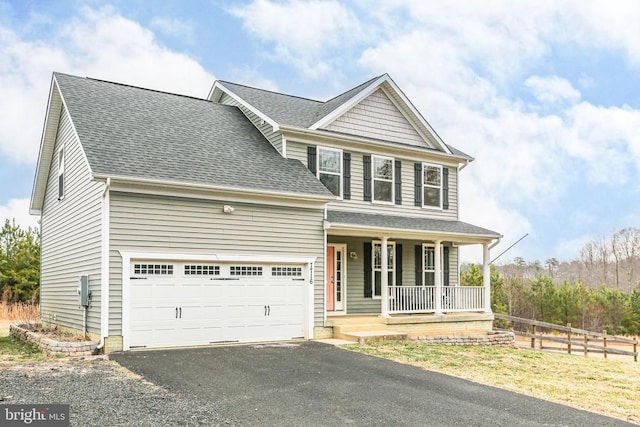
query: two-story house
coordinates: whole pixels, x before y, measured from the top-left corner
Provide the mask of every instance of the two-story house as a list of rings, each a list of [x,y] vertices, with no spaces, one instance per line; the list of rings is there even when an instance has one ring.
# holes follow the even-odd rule
[[[501,237],[498,233],[459,221],[458,186],[460,172],[473,158],[444,143],[388,75],[379,76],[324,103],[217,80],[207,99],[198,99],[54,72],[31,203],[32,213],[42,215],[41,317],[47,322],[74,329],[85,329],[101,341],[108,351],[135,348],[332,337],[356,339],[364,334],[448,335],[485,334],[491,329],[489,250]],[[471,244],[484,247],[484,287],[466,287],[459,284],[459,247]],[[91,302],[83,306],[78,299],[78,280],[87,282]]]

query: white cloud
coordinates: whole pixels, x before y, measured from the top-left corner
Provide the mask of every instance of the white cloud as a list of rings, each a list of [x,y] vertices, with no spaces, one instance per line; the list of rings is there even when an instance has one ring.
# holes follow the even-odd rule
[[[281,3],[264,0],[255,0],[247,5],[230,8],[229,12],[243,20],[243,27],[255,36],[274,47],[271,59],[290,63],[304,74],[313,77],[324,76],[335,70],[334,63],[325,56],[335,48],[342,49],[363,38],[365,34],[360,26],[358,18],[340,2],[332,0],[291,0]]]
[[[188,44],[191,44],[195,42],[195,32],[192,24],[180,20],[160,17],[156,17],[151,20],[150,26],[166,35],[179,40]]]
[[[99,9],[83,8],[79,15],[67,21],[61,21],[53,34],[46,39],[27,39],[11,29],[0,26],[0,114],[0,154],[13,161],[34,164],[37,158],[52,71],[98,78],[144,87],[202,97],[206,96],[215,79],[195,60],[185,55],[168,50],[156,40],[153,33],[134,22],[123,17],[110,7]]]
[[[532,76],[525,81],[525,85],[531,90],[533,94],[539,102],[547,104],[556,104],[562,102],[568,102],[573,103],[579,101],[581,95],[579,91],[574,88],[568,80],[555,76],[548,77]]]
[[[0,205],[0,219],[1,223],[0,226],[2,226],[6,220],[13,221],[14,219],[16,224],[24,228],[33,227],[39,227],[38,221],[40,217],[29,215],[29,206],[30,200],[25,198],[26,199],[10,199],[6,205]]]

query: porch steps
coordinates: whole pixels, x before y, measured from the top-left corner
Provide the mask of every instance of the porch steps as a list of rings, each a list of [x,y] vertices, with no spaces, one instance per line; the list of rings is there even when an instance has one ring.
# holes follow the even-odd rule
[[[407,334],[405,333],[384,329],[383,325],[377,324],[370,325],[364,324],[358,324],[356,325],[337,325],[333,327],[333,332],[334,338],[357,342],[361,344],[372,341],[393,340],[407,340]]]

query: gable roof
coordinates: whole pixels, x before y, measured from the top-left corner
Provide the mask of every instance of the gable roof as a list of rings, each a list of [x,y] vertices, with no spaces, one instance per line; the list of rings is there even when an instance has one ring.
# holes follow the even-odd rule
[[[54,73],[52,93],[57,92],[68,111],[94,177],[114,177],[151,180],[181,184],[198,184],[244,190],[257,190],[332,198],[330,193],[300,161],[282,158],[278,153],[237,107],[216,104],[205,100],[98,80]],[[40,171],[40,161],[33,193],[39,192],[37,182],[46,171]],[[52,143],[50,136],[45,128],[43,143]]]
[[[220,80],[216,81],[209,96],[210,101],[218,102],[224,92],[252,111],[275,128],[282,126],[290,126],[317,130],[321,130],[355,106],[364,99],[379,89],[383,90],[398,109],[424,138],[429,141],[430,145],[443,153],[473,161],[472,157],[444,143],[440,137],[391,78],[387,73],[373,78],[325,102],[269,91]]]

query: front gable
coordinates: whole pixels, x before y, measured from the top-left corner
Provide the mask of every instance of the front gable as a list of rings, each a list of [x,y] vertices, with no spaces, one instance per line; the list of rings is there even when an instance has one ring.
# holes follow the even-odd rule
[[[422,136],[399,109],[382,88],[378,89],[322,129],[365,137],[434,149],[438,149],[434,142]]]
[[[355,95],[325,114],[309,128],[313,130],[328,130],[385,141],[410,145],[418,147],[436,150],[446,154],[453,154],[450,149],[390,77],[384,74],[369,84]],[[331,100],[325,104],[331,104]]]

